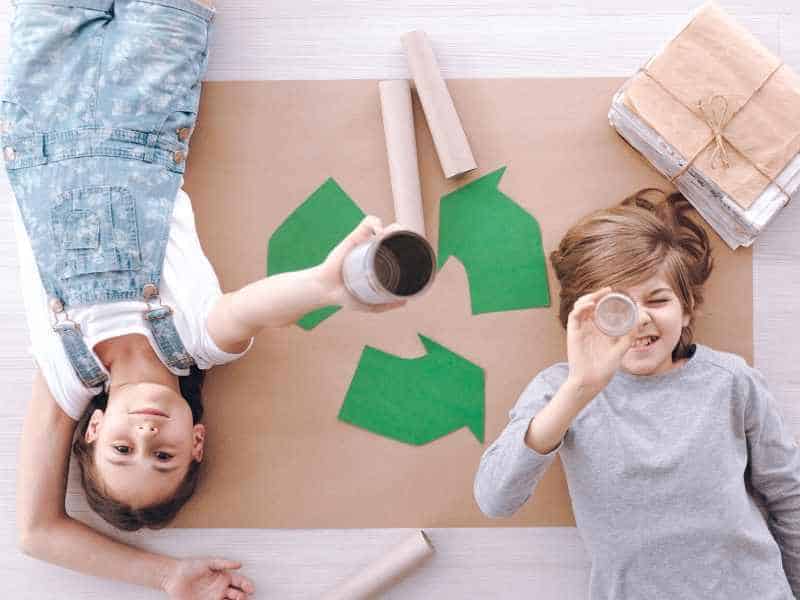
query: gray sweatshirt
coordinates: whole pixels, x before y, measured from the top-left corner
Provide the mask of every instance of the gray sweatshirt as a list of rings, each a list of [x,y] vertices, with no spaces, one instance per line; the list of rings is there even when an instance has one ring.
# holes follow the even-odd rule
[[[591,557],[590,597],[594,600],[688,600],[785,600],[800,596],[800,450],[781,417],[760,373],[738,356],[697,344],[693,355],[682,367],[658,376],[638,376],[618,371],[603,392],[593,399],[575,419],[558,448],[544,456],[525,446],[524,437],[532,418],[553,397],[568,375],[568,363],[557,363],[535,376],[511,411],[509,424],[482,457],[473,490],[480,509],[489,517],[510,516],[526,502],[557,452],[563,462],[577,526]],[[767,510],[767,520],[748,491],[756,495]]]

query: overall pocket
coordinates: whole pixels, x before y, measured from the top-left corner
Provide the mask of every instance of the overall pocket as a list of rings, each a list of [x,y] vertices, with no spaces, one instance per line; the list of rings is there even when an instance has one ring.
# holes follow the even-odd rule
[[[112,186],[89,186],[66,191],[58,195],[51,210],[51,220],[54,248],[61,260],[60,276],[66,279],[87,274],[138,270],[141,266],[141,259],[135,201],[127,188]]]

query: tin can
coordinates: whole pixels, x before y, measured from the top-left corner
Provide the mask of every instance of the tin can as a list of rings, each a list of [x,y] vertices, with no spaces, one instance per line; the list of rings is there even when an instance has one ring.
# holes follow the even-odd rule
[[[620,337],[631,331],[636,325],[638,321],[638,310],[635,303],[628,295],[617,292],[611,292],[603,297],[595,307],[594,316],[594,321],[597,327],[605,334],[612,337]]]
[[[356,246],[345,258],[343,266],[343,277],[345,285],[350,294],[360,301],[367,304],[387,304],[403,300],[422,293],[429,288],[433,281],[436,269],[436,262],[434,250],[425,238],[415,232],[406,230],[392,232]]]

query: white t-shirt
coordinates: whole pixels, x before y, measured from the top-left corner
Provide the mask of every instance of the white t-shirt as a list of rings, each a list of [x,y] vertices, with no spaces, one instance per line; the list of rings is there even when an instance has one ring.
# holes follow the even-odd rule
[[[175,199],[159,291],[162,304],[173,307],[175,327],[185,347],[201,370],[237,359],[249,350],[253,340],[243,353],[233,354],[222,351],[210,336],[207,326],[208,314],[222,293],[217,277],[198,240],[190,197],[180,188]],[[21,218],[18,206],[14,203],[14,221],[19,257],[21,287],[32,346],[30,350],[43,375],[54,398],[67,415],[76,420],[81,417],[92,397],[101,391],[103,387],[85,388],[68,359],[58,334],[52,330],[53,314],[49,307],[49,299],[41,282],[28,235]],[[109,303],[68,307],[67,313],[70,319],[78,323],[89,348],[107,339],[128,334],[145,335],[158,356],[159,352],[143,314],[148,306],[142,301],[120,301]],[[188,370],[170,368],[175,375],[187,375]]]

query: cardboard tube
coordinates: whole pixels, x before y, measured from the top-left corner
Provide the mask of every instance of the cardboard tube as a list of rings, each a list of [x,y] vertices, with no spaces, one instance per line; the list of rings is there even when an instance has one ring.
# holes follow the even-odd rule
[[[395,221],[405,228],[425,237],[424,217],[415,136],[410,86],[407,80],[394,80],[379,82],[381,106],[395,213]]]
[[[443,79],[432,48],[425,33],[421,31],[414,31],[403,35],[402,40],[406,50],[410,69],[428,124],[444,175],[448,179],[476,169],[477,166],[451,96]]]
[[[384,591],[420,565],[433,554],[434,550],[430,541],[424,532],[420,530],[381,558],[371,563],[359,572],[351,576],[341,584],[323,596],[323,600],[367,600]]]

